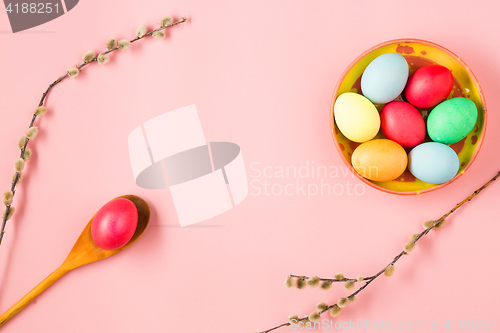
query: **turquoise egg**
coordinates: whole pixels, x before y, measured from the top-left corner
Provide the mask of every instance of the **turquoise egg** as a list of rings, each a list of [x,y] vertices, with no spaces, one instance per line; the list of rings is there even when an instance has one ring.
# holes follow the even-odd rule
[[[448,144],[456,143],[466,137],[473,129],[477,121],[478,113],[476,105],[469,99],[462,97],[457,97],[445,101],[437,105],[430,113],[427,120],[427,130],[430,137],[433,141]]]
[[[428,142],[426,143],[422,143],[411,150],[408,156],[408,168],[412,175],[425,182],[433,184],[441,184],[447,182],[455,177],[459,169],[459,158],[452,148],[444,144],[436,142]]]
[[[404,89],[408,79],[409,71],[408,63],[404,57],[397,53],[387,53],[377,57],[367,66],[362,75],[361,82],[361,89],[364,96],[374,103],[380,104],[384,104],[392,101],[400,95]]]

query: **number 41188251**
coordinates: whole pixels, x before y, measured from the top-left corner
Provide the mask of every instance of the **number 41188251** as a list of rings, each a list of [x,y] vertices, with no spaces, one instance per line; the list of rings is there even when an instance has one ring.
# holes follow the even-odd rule
[[[42,14],[46,13],[49,14],[53,12],[58,13],[59,11],[59,3],[51,4],[53,3],[21,3],[23,4],[15,3],[13,6],[10,2],[5,9],[9,14],[13,12],[17,14],[20,13]]]

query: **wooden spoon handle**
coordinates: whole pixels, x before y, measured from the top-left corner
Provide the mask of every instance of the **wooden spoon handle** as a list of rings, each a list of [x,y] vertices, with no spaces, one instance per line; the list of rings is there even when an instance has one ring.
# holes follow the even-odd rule
[[[16,303],[4,313],[0,317],[0,327],[25,307],[46,289],[51,285],[63,275],[70,270],[67,266],[63,264],[48,276],[27,294]]]

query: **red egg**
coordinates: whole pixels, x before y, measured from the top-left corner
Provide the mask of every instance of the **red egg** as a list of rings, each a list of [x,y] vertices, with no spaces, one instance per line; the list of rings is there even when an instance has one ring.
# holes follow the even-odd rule
[[[123,198],[119,198],[110,201],[103,206],[95,215],[91,227],[91,235],[94,242],[97,246],[105,250],[115,250],[120,248],[128,243],[134,234],[137,226],[138,218],[138,212],[134,203],[127,199]]]
[[[419,111],[409,103],[401,101],[394,101],[384,106],[380,114],[381,120],[381,130],[387,138],[398,143],[405,148],[413,148],[424,141],[426,133],[425,121]]]
[[[445,100],[451,92],[453,85],[453,77],[451,73],[447,68],[440,65],[427,65],[416,70],[408,79],[404,92],[405,97],[407,101],[416,107],[425,109],[433,107]]]

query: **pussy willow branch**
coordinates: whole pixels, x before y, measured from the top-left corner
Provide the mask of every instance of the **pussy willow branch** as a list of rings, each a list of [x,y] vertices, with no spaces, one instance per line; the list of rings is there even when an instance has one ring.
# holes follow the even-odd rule
[[[436,220],[434,224],[420,233],[415,238],[414,243],[417,243],[422,237],[426,235],[441,222],[442,222],[450,215],[463,205],[468,202],[482,191],[498,178],[500,177],[500,171],[495,176],[482,186],[479,188],[466,198],[460,202],[452,209]],[[357,295],[378,277],[383,274],[390,265],[393,265],[407,253],[404,249],[396,256],[382,269],[379,272],[372,276],[364,278],[362,281],[367,281],[361,287],[346,297],[348,299]],[[320,281],[336,282],[349,281],[356,281],[356,279],[347,278],[336,280],[337,279],[320,278]],[[268,333],[282,327],[286,327],[291,325],[290,322],[286,322],[277,326],[258,333]],[[292,277],[307,280],[311,279],[311,277],[300,275],[289,275]],[[318,312],[320,315],[336,306],[336,302],[323,310]],[[297,319],[297,322],[308,320],[308,316]]]
[[[175,26],[184,22],[188,19],[183,17],[178,21],[165,26],[161,26],[147,33],[140,37],[135,37],[128,42],[133,43],[146,37],[151,36],[154,32],[166,29]],[[53,87],[69,76],[68,73],[66,73],[50,84],[46,90],[43,94],[38,105],[39,107],[43,106],[48,93],[50,92]],[[6,207],[0,231],[0,244],[1,244],[5,230],[6,224],[10,210],[12,205],[5,206]],[[11,189],[14,198],[16,191],[16,186],[19,181],[20,176],[20,172],[16,172],[11,185]],[[88,62],[84,62],[76,67],[79,70],[93,62],[97,61],[98,56],[96,56]],[[21,150],[20,158],[24,158],[24,154],[28,145],[29,139],[26,139],[25,143]],[[115,51],[120,48],[117,46],[113,48],[101,53],[101,54],[105,55]],[[31,120],[29,127],[30,129],[32,127],[37,117],[35,113]]]

